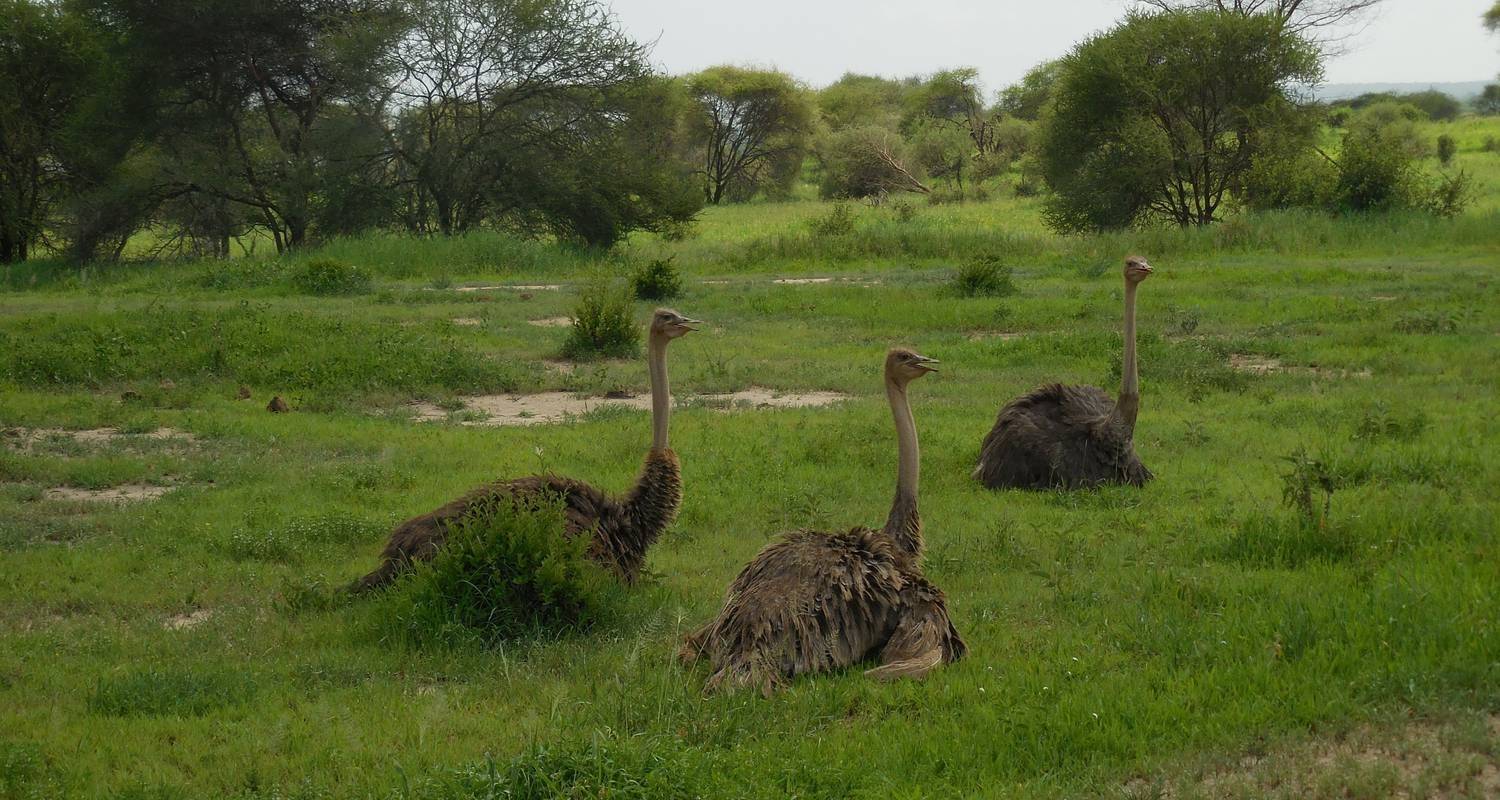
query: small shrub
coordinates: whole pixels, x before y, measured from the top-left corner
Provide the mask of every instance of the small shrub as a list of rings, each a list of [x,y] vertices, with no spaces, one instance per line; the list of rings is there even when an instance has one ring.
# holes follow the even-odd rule
[[[912,221],[917,217],[918,211],[916,206],[905,200],[896,200],[888,205],[898,223],[908,223]]]
[[[1420,411],[1407,415],[1393,413],[1384,403],[1378,403],[1372,408],[1365,411],[1356,425],[1353,438],[1357,440],[1373,441],[1379,439],[1410,440],[1418,437],[1426,430],[1430,421],[1426,414]]]
[[[692,220],[669,220],[662,223],[658,229],[658,234],[664,241],[673,242],[683,242],[695,237],[697,233],[696,223]]]
[[[203,672],[146,668],[100,679],[88,701],[89,710],[96,714],[125,717],[132,716],[197,716],[245,701],[254,694],[256,687],[252,680],[241,673],[219,672]]]
[[[1001,264],[999,256],[984,254],[972,259],[959,269],[953,280],[954,288],[961,297],[1000,297],[1014,295],[1016,290],[1013,280],[1013,267]]]
[[[620,587],[606,571],[586,558],[589,536],[565,537],[561,498],[517,498],[499,493],[475,502],[470,512],[451,527],[445,545],[434,559],[419,566],[387,591],[382,615],[393,637],[410,645],[489,645],[518,636],[586,629],[602,619],[619,597]]]
[[[1456,142],[1452,136],[1448,134],[1442,134],[1437,139],[1437,147],[1436,151],[1439,162],[1445,166],[1450,164],[1457,151],[1457,146]]]
[[[1492,135],[1486,136],[1481,148],[1485,152],[1500,152],[1500,139]]]
[[[1461,169],[1453,173],[1441,175],[1433,186],[1422,204],[1425,209],[1436,216],[1447,218],[1455,217],[1463,213],[1474,199],[1476,192],[1471,175],[1466,171]]]
[[[818,238],[844,236],[853,232],[855,227],[855,215],[850,206],[844,203],[837,203],[826,214],[812,219],[809,223],[811,232]]]
[[[682,289],[682,280],[671,258],[653,260],[637,269],[632,276],[631,283],[635,297],[640,300],[655,301],[671,299],[679,297]]]
[[[349,295],[369,292],[371,285],[371,278],[367,273],[357,267],[333,259],[319,258],[306,261],[294,268],[290,276],[293,286],[302,293],[316,295]]]
[[[629,294],[610,280],[599,278],[590,282],[584,289],[572,316],[573,321],[569,337],[564,344],[563,352],[566,357],[577,360],[604,357],[630,357],[638,352],[639,332],[633,318],[632,302]]]
[[[1292,467],[1282,475],[1283,484],[1282,503],[1297,512],[1306,526],[1321,528],[1325,526],[1330,513],[1332,496],[1342,483],[1339,477],[1327,460],[1309,456],[1304,448],[1300,448],[1292,454],[1282,458]],[[1321,505],[1316,502],[1317,494],[1321,494]]]

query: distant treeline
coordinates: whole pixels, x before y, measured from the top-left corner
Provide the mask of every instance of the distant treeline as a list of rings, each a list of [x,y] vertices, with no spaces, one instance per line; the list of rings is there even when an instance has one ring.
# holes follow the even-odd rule
[[[130,241],[151,241],[153,255],[227,256],[234,241],[270,241],[278,251],[375,228],[448,235],[486,227],[607,247],[635,229],[678,235],[704,205],[783,195],[809,180],[828,198],[882,198],[905,191],[940,201],[982,197],[1004,179],[1018,195],[1045,194],[1049,222],[1062,231],[1157,223],[1202,224],[1221,218],[1228,203],[1354,208],[1419,205],[1451,214],[1462,202],[1434,203],[1434,187],[1412,165],[1423,154],[1400,128],[1412,108],[1438,120],[1461,111],[1447,96],[1358,98],[1329,113],[1292,89],[1318,80],[1321,55],[1292,15],[1198,8],[1198,0],[1162,0],[988,98],[970,68],[899,80],[851,74],[818,91],[776,71],[725,66],[675,78],[653,71],[648,46],[630,39],[598,0],[0,0],[0,262],[23,260],[42,250],[80,260],[119,258]],[[1341,153],[1319,151],[1312,135],[1325,120],[1347,128]],[[1476,110],[1500,112],[1500,88],[1491,87]],[[1444,191],[1461,201],[1463,181],[1451,178]]]

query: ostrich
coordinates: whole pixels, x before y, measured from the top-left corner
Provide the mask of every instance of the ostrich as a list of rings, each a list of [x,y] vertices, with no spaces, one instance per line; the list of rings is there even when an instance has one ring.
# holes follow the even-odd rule
[[[1153,477],[1134,452],[1133,437],[1139,406],[1139,380],[1136,362],[1135,296],[1137,287],[1153,270],[1142,256],[1129,256],[1124,265],[1124,359],[1121,391],[1117,402],[1098,387],[1056,384],[1042,386],[1004,406],[983,443],[972,477],[988,488],[1074,488],[1113,484],[1142,485]]]
[[[919,471],[918,437],[906,393],[907,383],[933,370],[934,360],[904,349],[892,349],[885,360],[885,385],[898,436],[899,466],[895,496],[887,522],[881,530],[859,527],[838,533],[797,531],[766,547],[742,570],[729,588],[720,615],[688,637],[679,655],[686,664],[706,656],[714,671],[704,691],[751,685],[768,695],[795,675],[847,667],[877,654],[881,665],[865,673],[874,678],[921,677],[940,664],[962,658],[967,648],[950,621],[943,592],[926,579],[921,569],[922,525],[917,506]]]
[[[668,420],[671,402],[666,367],[667,344],[691,331],[701,322],[665,308],[656,310],[649,328],[648,359],[652,399],[652,443],[634,487],[622,497],[615,497],[583,481],[551,474],[531,476],[488,484],[429,513],[407,520],[395,528],[382,554],[381,566],[349,586],[351,591],[361,592],[385,586],[405,571],[413,561],[430,559],[443,545],[450,525],[458,521],[478,502],[497,494],[532,495],[544,493],[563,499],[567,537],[586,532],[592,537],[587,553],[590,559],[613,571],[627,585],[637,579],[648,549],[675,517],[682,497],[679,460],[668,443]]]

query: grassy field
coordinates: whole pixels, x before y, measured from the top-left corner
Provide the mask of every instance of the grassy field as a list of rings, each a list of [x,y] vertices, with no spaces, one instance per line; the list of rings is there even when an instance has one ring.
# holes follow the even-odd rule
[[[807,223],[830,207],[803,202],[712,209],[682,243],[641,235],[610,257],[488,235],[428,243],[379,236],[330,244],[314,254],[358,265],[374,276],[369,293],[331,299],[300,294],[289,277],[303,258],[88,268],[39,262],[10,268],[0,298],[0,734],[0,797],[863,797],[1292,796],[1486,796],[1500,755],[1500,461],[1500,358],[1500,158],[1467,131],[1459,159],[1487,180],[1477,207],[1461,219],[1241,216],[1208,231],[1154,231],[1064,240],[1044,232],[1031,200],[917,208],[914,219],[860,206],[852,233],[816,236]],[[329,602],[327,589],[370,568],[390,525],[489,479],[551,469],[618,490],[630,484],[650,436],[646,413],[603,409],[557,426],[477,427],[413,420],[413,400],[457,410],[463,396],[502,392],[646,390],[644,364],[620,360],[557,368],[565,329],[528,324],[568,314],[586,276],[669,255],[688,278],[678,308],[711,324],[672,347],[673,443],[683,460],[686,497],[679,520],[650,555],[648,579],[610,624],[587,633],[485,648],[402,648],[384,638],[380,601]],[[671,659],[682,632],[711,616],[729,579],[778,530],[880,523],[894,482],[895,444],[877,370],[889,345],[905,343],[944,361],[944,371],[912,389],[923,446],[929,575],[944,589],[972,654],[921,683],[870,684],[856,672],[801,680],[781,696],[699,696],[704,675]],[[967,478],[981,439],[1003,401],[1049,379],[1118,385],[1121,256],[1144,252],[1158,269],[1141,291],[1143,406],[1137,448],[1159,479],[1144,489],[1062,493],[984,492]],[[844,392],[849,400],[823,409],[721,411],[694,398],[749,387]],[[1309,526],[1282,503],[1289,457],[1301,450],[1334,480],[1328,518]],[[963,299],[950,288],[955,267],[982,252],[1014,265],[1014,295]],[[116,486],[161,496],[117,505],[77,497]],[[1361,757],[1426,751],[1433,769],[1413,774],[1410,759]],[[295,413],[267,414],[271,395],[285,396]]]

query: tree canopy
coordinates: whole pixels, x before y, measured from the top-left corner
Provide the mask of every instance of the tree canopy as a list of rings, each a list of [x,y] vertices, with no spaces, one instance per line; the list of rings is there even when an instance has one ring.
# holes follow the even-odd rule
[[[1251,167],[1257,148],[1270,136],[1296,136],[1307,111],[1292,87],[1316,83],[1321,74],[1317,49],[1267,16],[1243,16],[1212,11],[1131,14],[1123,25],[1080,45],[1065,58],[1050,111],[1040,126],[1038,149],[1045,179],[1054,191],[1044,213],[1049,224],[1060,230],[1088,230],[1166,221],[1180,225],[1203,225],[1219,218],[1227,194]]]

